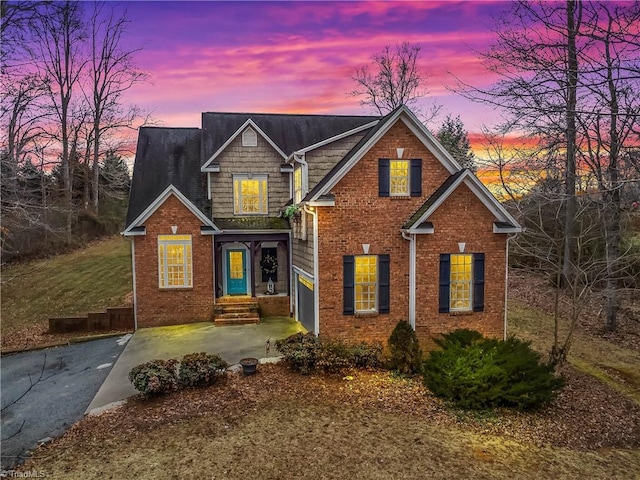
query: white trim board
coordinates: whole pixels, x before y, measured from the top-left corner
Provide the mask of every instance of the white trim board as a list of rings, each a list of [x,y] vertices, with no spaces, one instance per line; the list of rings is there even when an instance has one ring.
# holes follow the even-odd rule
[[[493,215],[500,220],[508,222],[514,226],[512,234],[522,230],[518,223],[501,204],[495,198],[476,176],[469,170],[465,170],[449,187],[421,216],[418,220],[414,222],[413,227],[409,229],[409,233],[433,233],[433,228],[427,231],[418,227],[430,217],[448,198],[463,182]],[[499,233],[495,229],[494,225],[494,233]]]
[[[205,163],[201,168],[202,173],[209,171],[209,165],[227,148],[229,144],[249,126],[250,126],[266,140],[286,162],[287,158],[285,153],[259,128],[250,117],[235,133],[230,136],[227,140]]]
[[[396,110],[392,116],[386,120],[384,125],[369,139],[361,147],[324,186],[309,199],[311,201],[316,200],[321,196],[327,194],[366,154],[400,119],[423,144],[442,164],[451,175],[462,169],[455,159],[446,151],[426,128],[405,105]]]
[[[221,230],[209,219],[183,194],[175,187],[173,185],[169,185],[125,230],[122,234],[125,236],[139,235],[139,233],[132,232],[131,230],[136,227],[143,226],[144,223],[172,194],[199,219],[202,223],[211,227],[217,231]]]

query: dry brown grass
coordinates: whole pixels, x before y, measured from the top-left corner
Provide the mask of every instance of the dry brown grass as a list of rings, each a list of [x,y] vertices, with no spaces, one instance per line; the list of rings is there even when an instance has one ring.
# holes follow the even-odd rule
[[[396,378],[388,372],[351,372],[352,382],[337,376],[299,376],[282,365],[263,365],[256,376],[232,375],[225,383],[201,390],[189,390],[149,401],[137,399],[122,408],[96,417],[85,418],[60,439],[36,452],[35,459],[22,468],[45,471],[52,478],[78,479],[129,478],[319,479],[454,478],[636,478],[640,471],[640,409],[587,375],[569,371],[571,386],[548,408],[535,414],[504,411],[471,414],[453,410],[429,394],[417,379]],[[586,393],[604,396],[611,412],[602,412],[601,406],[579,401]],[[629,424],[621,429],[620,416],[627,418]]]

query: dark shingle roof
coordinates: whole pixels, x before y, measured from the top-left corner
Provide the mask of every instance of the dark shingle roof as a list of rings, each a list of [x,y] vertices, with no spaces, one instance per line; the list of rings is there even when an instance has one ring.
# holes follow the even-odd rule
[[[451,186],[467,169],[463,169],[449,176],[434,192],[423,204],[409,219],[403,226],[402,229],[408,229],[412,228],[425,212],[442,197]]]
[[[274,114],[254,113],[238,113],[206,112],[202,115],[202,162],[205,163],[249,118],[288,156],[295,151],[372,122],[380,117],[368,116]]]
[[[131,189],[127,214],[127,228],[170,184],[175,187],[210,219],[210,206],[206,196],[206,177],[200,171],[201,131],[196,128],[170,128],[142,127],[139,132]]]

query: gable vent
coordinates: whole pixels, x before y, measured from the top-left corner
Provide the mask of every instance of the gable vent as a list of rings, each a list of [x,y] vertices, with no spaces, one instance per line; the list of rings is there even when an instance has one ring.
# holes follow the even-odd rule
[[[255,130],[248,126],[242,133],[242,146],[247,147],[253,147],[257,146],[257,134]]]

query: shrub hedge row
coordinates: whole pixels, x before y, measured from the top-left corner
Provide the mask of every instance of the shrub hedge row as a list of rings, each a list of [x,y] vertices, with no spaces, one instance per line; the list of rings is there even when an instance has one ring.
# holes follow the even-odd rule
[[[129,373],[129,379],[137,390],[147,396],[159,395],[188,387],[200,387],[210,385],[219,380],[225,373],[228,364],[218,356],[202,352],[185,355],[180,361],[176,359],[162,360],[154,360],[135,366]]]

